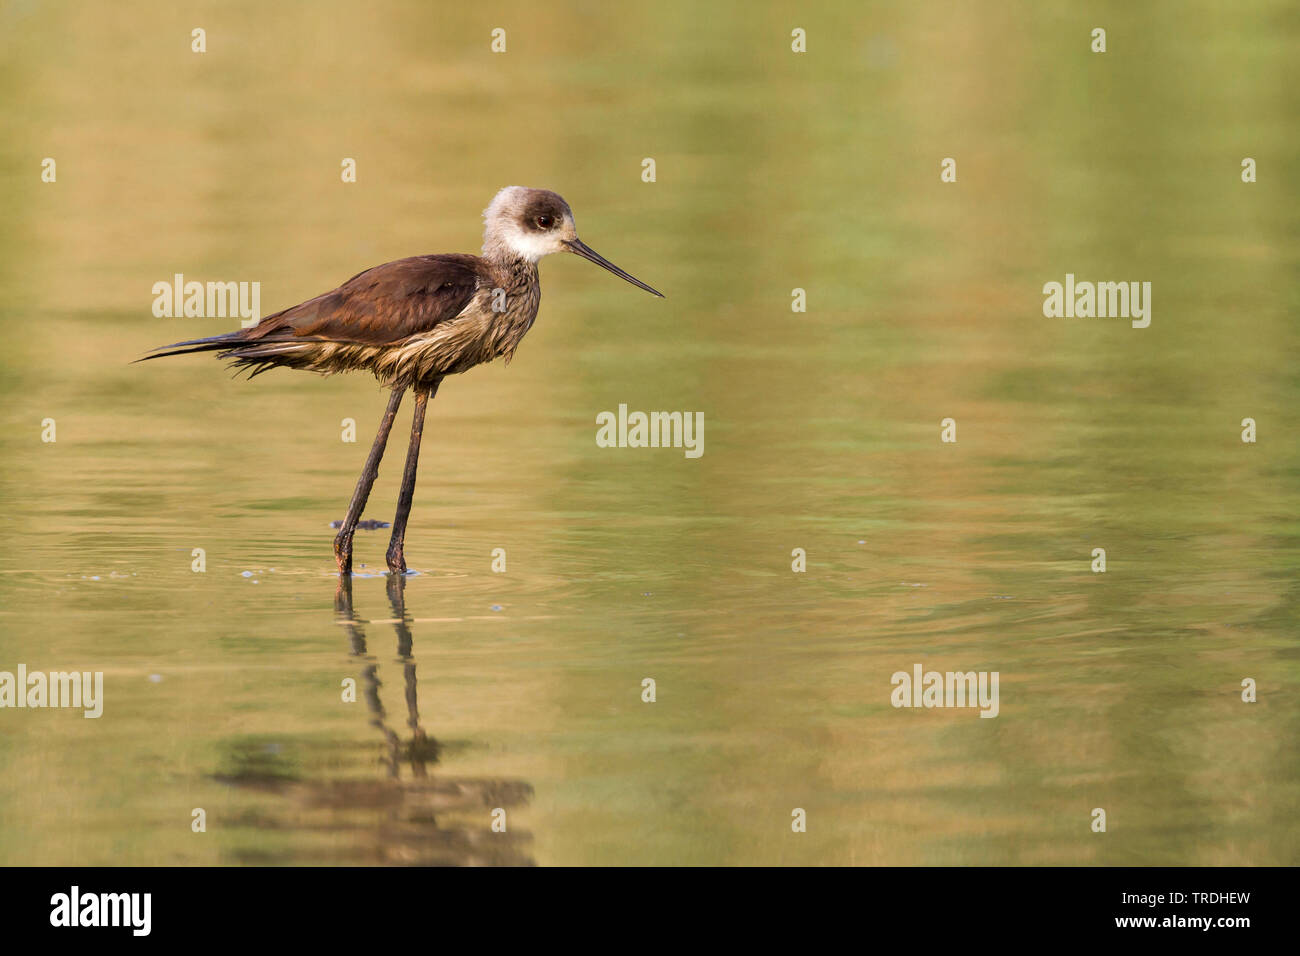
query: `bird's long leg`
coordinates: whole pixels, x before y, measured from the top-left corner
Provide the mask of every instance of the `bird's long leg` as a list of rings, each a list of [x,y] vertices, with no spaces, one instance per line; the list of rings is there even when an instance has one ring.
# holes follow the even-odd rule
[[[404,389],[397,388],[392,391],[388,405],[358,481],[341,528],[334,541],[334,549],[340,574],[350,574],[352,565],[352,548],[354,532],[378,473],[378,467],[384,452],[389,434],[404,394]]]
[[[387,554],[387,563],[391,573],[402,574],[407,571],[404,555],[404,535],[413,498],[423,426],[428,400],[435,395],[442,379],[435,379],[431,386],[416,388],[411,437],[391,539]]]

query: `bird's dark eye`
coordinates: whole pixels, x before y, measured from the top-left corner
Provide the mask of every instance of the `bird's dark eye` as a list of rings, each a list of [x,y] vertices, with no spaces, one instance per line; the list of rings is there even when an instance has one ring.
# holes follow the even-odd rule
[[[536,223],[539,228],[545,229],[549,229],[554,225],[555,221],[554,217],[547,215],[541,215],[536,218]]]

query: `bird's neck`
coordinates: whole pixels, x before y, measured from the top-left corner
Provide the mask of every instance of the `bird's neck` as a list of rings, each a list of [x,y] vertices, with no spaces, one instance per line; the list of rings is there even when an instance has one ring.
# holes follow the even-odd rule
[[[536,262],[506,250],[501,254],[489,254],[494,251],[485,248],[483,257],[503,288],[516,288],[538,284],[538,270]]]

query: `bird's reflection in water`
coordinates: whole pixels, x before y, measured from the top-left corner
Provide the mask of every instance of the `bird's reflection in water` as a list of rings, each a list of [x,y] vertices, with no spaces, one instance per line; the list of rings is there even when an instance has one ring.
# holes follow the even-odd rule
[[[365,622],[354,612],[351,575],[340,575],[335,598],[336,618],[348,633],[352,657],[363,663],[359,688],[367,706],[370,723],[383,738],[381,779],[312,778],[308,766],[312,744],[302,740],[298,760],[283,751],[295,741],[244,739],[227,747],[226,763],[232,772],[217,774],[218,779],[242,789],[279,795],[293,805],[285,812],[263,808],[241,814],[229,824],[277,832],[277,840],[233,853],[238,862],[442,865],[532,865],[526,850],[530,836],[515,829],[509,810],[528,803],[533,789],[523,781],[454,778],[432,771],[439,763],[443,746],[423,729],[420,721],[411,619],[405,607],[405,575],[388,575],[387,584],[403,677],[406,737],[394,729],[382,699],[380,665],[368,651]],[[508,831],[493,832],[492,813],[498,808],[506,811]],[[337,766],[337,754],[327,762]]]
[[[410,618],[405,607],[405,575],[391,575],[387,576],[387,592],[392,609],[397,637],[398,658],[403,665],[407,726],[411,734],[409,743],[404,744],[400,736],[388,725],[380,694],[381,683],[378,674],[378,663],[368,656],[363,623],[356,617],[352,602],[352,581],[350,575],[341,575],[335,599],[335,608],[339,621],[348,631],[353,657],[369,661],[361,672],[361,683],[373,726],[381,733],[388,746],[384,762],[392,779],[400,778],[402,764],[409,761],[414,778],[427,778],[427,765],[438,762],[439,748],[436,740],[427,736],[419,721],[416,674]]]

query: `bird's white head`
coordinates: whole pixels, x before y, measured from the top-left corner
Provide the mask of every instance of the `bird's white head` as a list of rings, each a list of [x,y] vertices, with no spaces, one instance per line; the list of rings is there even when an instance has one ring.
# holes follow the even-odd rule
[[[484,212],[485,225],[483,251],[487,258],[520,258],[534,263],[545,255],[569,250],[564,243],[578,239],[573,214],[564,199],[554,192],[517,186],[509,186],[499,191]]]
[[[564,199],[552,191],[510,185],[499,191],[484,212],[485,223],[483,253],[485,258],[501,261],[521,259],[534,264],[543,256],[558,252],[572,252],[599,265],[635,285],[660,297],[660,293],[603,258],[578,238],[572,210]]]

